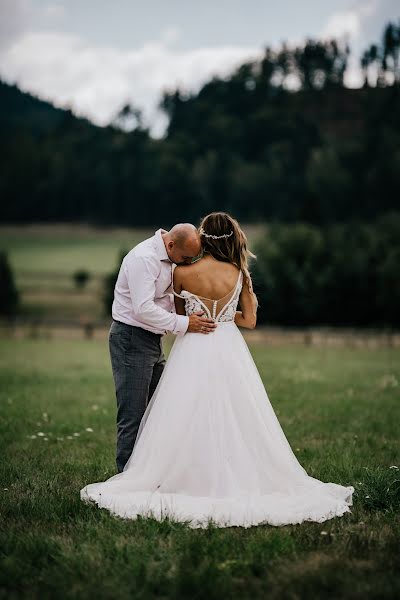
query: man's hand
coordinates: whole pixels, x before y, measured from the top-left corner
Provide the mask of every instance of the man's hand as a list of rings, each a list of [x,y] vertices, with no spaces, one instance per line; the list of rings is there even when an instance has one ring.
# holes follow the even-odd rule
[[[204,311],[194,313],[189,316],[189,324],[187,332],[196,333],[202,333],[207,334],[215,330],[217,326],[215,322],[211,319],[200,316],[204,314]]]

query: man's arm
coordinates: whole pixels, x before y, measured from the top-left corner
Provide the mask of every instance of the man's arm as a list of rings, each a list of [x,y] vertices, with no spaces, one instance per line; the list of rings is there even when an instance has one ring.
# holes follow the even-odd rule
[[[182,335],[187,331],[189,323],[189,317],[170,312],[155,304],[156,281],[160,272],[160,267],[157,261],[144,256],[133,256],[125,267],[131,298],[133,309],[143,322],[156,328],[166,330],[178,335]]]
[[[213,319],[210,319],[204,316],[204,311],[202,310],[190,315],[189,320],[189,325],[187,331],[191,333],[199,333],[208,334],[214,330],[215,330],[216,326]],[[183,281],[182,275],[183,275],[185,267],[178,266],[174,268],[173,275],[173,288],[176,293],[180,293],[182,291]],[[175,306],[177,314],[185,314],[185,302],[183,298],[178,298],[175,294],[174,296]]]

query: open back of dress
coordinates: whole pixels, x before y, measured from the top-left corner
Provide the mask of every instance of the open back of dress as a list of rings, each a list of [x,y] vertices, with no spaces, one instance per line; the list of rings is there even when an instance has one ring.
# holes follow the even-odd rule
[[[182,290],[180,294],[176,293],[173,289],[173,294],[185,300],[185,311],[188,316],[201,310],[205,311],[208,317],[216,322],[225,322],[234,320],[235,315],[240,294],[242,287],[242,271],[240,271],[238,277],[235,287],[224,296],[218,299],[212,299],[197,295],[187,290]]]

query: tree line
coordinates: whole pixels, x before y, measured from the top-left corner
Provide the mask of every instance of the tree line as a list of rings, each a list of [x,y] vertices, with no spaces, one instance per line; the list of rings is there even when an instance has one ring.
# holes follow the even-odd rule
[[[265,234],[256,244],[255,251],[257,259],[252,267],[255,291],[259,299],[259,322],[296,326],[314,325],[400,327],[400,212],[380,216],[375,223],[354,222],[320,227],[304,223],[288,224],[275,224],[268,227]]]
[[[400,179],[400,109],[398,66],[398,47],[399,29],[391,23],[390,36],[385,28],[384,45],[377,46],[383,74],[375,84],[370,77],[363,89],[354,90],[343,87],[350,48],[335,41],[309,41],[292,49],[284,45],[277,52],[267,47],[261,59],[243,64],[226,78],[212,78],[196,93],[186,94],[176,89],[163,95],[161,106],[168,118],[168,129],[163,139],[153,139],[142,121],[140,111],[129,105],[123,107],[111,125],[101,128],[21,92],[14,86],[0,84],[0,147],[3,156],[0,183],[0,221],[9,223],[44,222],[87,222],[93,224],[143,226],[161,222],[167,226],[179,221],[197,222],[201,216],[213,210],[227,210],[243,221],[301,221],[321,225],[355,219],[370,220],[397,207]],[[126,122],[135,122],[131,132],[123,129]],[[288,83],[294,80],[297,87],[291,90]]]

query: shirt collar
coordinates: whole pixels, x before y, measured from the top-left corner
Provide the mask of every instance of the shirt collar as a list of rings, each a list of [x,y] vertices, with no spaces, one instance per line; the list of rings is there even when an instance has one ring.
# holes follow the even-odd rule
[[[167,231],[161,228],[156,231],[155,232],[155,246],[157,254],[160,260],[166,260],[170,261],[169,257],[166,250],[164,242],[162,237],[162,233],[167,233]]]

